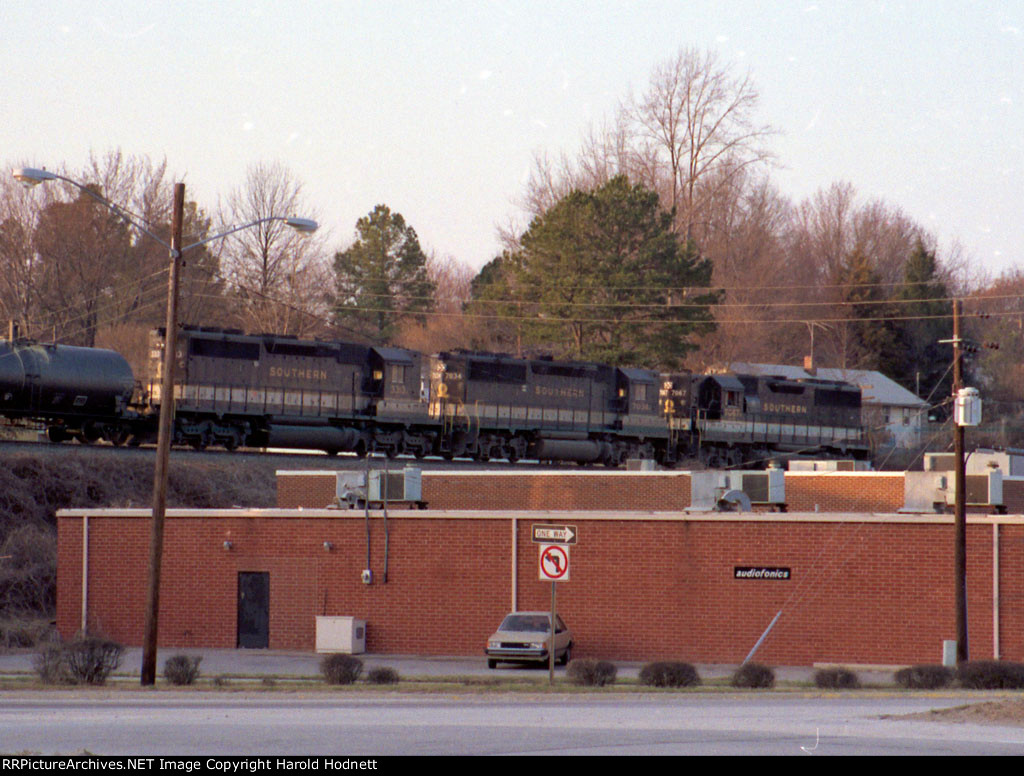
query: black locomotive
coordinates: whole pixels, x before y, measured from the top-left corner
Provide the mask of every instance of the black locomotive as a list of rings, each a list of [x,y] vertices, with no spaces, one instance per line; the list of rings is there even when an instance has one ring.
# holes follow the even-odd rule
[[[654,370],[460,351],[430,356],[405,349],[186,327],[177,340],[174,443],[202,449],[208,446],[313,449],[336,453],[468,457],[481,461],[539,459],[620,466],[630,458],[653,459],[668,466],[687,458],[698,458],[711,465],[758,465],[780,455],[867,456],[867,445],[860,421],[860,389],[842,382],[728,374],[660,374]],[[163,329],[150,334],[150,367],[146,385],[136,385],[127,362],[114,351],[0,339],[0,415],[43,422],[50,439],[138,444],[155,440],[164,345]]]

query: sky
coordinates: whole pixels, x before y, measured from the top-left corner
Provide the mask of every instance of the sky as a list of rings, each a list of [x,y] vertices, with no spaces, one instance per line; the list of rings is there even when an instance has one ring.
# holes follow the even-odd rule
[[[610,118],[621,100],[644,89],[655,66],[688,46],[712,51],[737,74],[749,74],[761,95],[758,118],[779,130],[771,145],[779,164],[772,177],[781,193],[798,202],[837,181],[852,183],[862,202],[882,199],[935,232],[942,252],[958,245],[976,268],[994,275],[1024,262],[1024,0],[803,1],[763,0],[375,0],[206,0],[69,0],[0,0],[0,160],[4,165],[84,168],[90,155],[114,150],[166,160],[175,180],[185,180],[187,197],[210,209],[243,183],[250,165],[279,161],[303,184],[303,196],[338,250],[352,242],[356,221],[382,202],[403,215],[427,250],[478,268],[500,252],[499,226],[527,224],[518,203],[536,155],[573,154],[588,128]]]

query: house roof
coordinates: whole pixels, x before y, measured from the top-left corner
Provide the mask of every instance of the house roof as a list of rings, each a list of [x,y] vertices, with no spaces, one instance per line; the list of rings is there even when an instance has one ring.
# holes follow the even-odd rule
[[[877,371],[831,368],[818,368],[813,375],[800,367],[787,365],[760,364],[745,362],[733,362],[728,367],[737,374],[777,375],[792,379],[805,379],[814,378],[843,381],[859,386],[862,393],[862,403],[867,404],[921,408],[928,406],[926,402],[894,381]]]

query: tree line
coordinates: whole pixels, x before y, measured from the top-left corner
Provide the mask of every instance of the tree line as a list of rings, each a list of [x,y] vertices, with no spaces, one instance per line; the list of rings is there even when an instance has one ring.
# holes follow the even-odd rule
[[[982,350],[969,362],[973,381],[999,402],[1018,402],[1024,339],[1021,270],[985,278],[956,246],[941,255],[935,235],[891,202],[862,199],[848,182],[830,182],[802,202],[790,201],[774,184],[773,128],[758,120],[759,93],[753,80],[704,50],[684,49],[655,67],[643,91],[625,96],[612,114],[590,127],[573,153],[538,154],[521,197],[522,220],[501,230],[504,249],[476,272],[464,261],[429,254],[402,215],[379,203],[357,222],[349,245],[331,250],[324,236],[301,237],[277,222],[246,230],[188,253],[183,273],[182,320],[191,324],[399,345],[430,352],[459,347],[664,368],[718,369],[736,362],[799,364],[809,355],[818,366],[880,370],[931,403],[945,402],[951,389],[951,298],[967,298],[967,333],[977,341],[1000,340],[1000,350]],[[163,325],[167,252],[83,193],[52,185],[25,192],[8,176],[0,181],[0,317],[20,321],[22,335],[76,344],[111,346],[142,362],[146,328]],[[202,240],[231,225],[283,214],[318,215],[304,199],[300,182],[281,164],[258,163],[216,209],[189,201],[185,216],[186,243]],[[142,219],[156,235],[169,235],[171,184],[166,162],[116,151],[90,159],[84,169],[60,171]]]

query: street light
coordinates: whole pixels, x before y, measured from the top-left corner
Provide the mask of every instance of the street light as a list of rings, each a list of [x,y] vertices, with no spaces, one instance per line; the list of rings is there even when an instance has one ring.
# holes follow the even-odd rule
[[[13,177],[29,187],[52,180],[64,181],[85,193],[124,220],[168,249],[170,257],[165,345],[161,387],[157,448],[154,472],[154,487],[147,601],[141,677],[141,685],[154,685],[156,676],[156,663],[160,573],[169,461],[174,410],[174,370],[175,364],[179,276],[182,254],[194,248],[245,229],[269,222],[280,221],[301,233],[308,234],[318,230],[317,222],[307,218],[273,216],[235,227],[215,236],[181,247],[184,203],[184,183],[175,184],[170,243],[166,242],[121,208],[80,183],[61,175],[37,168],[21,168],[13,170]]]

